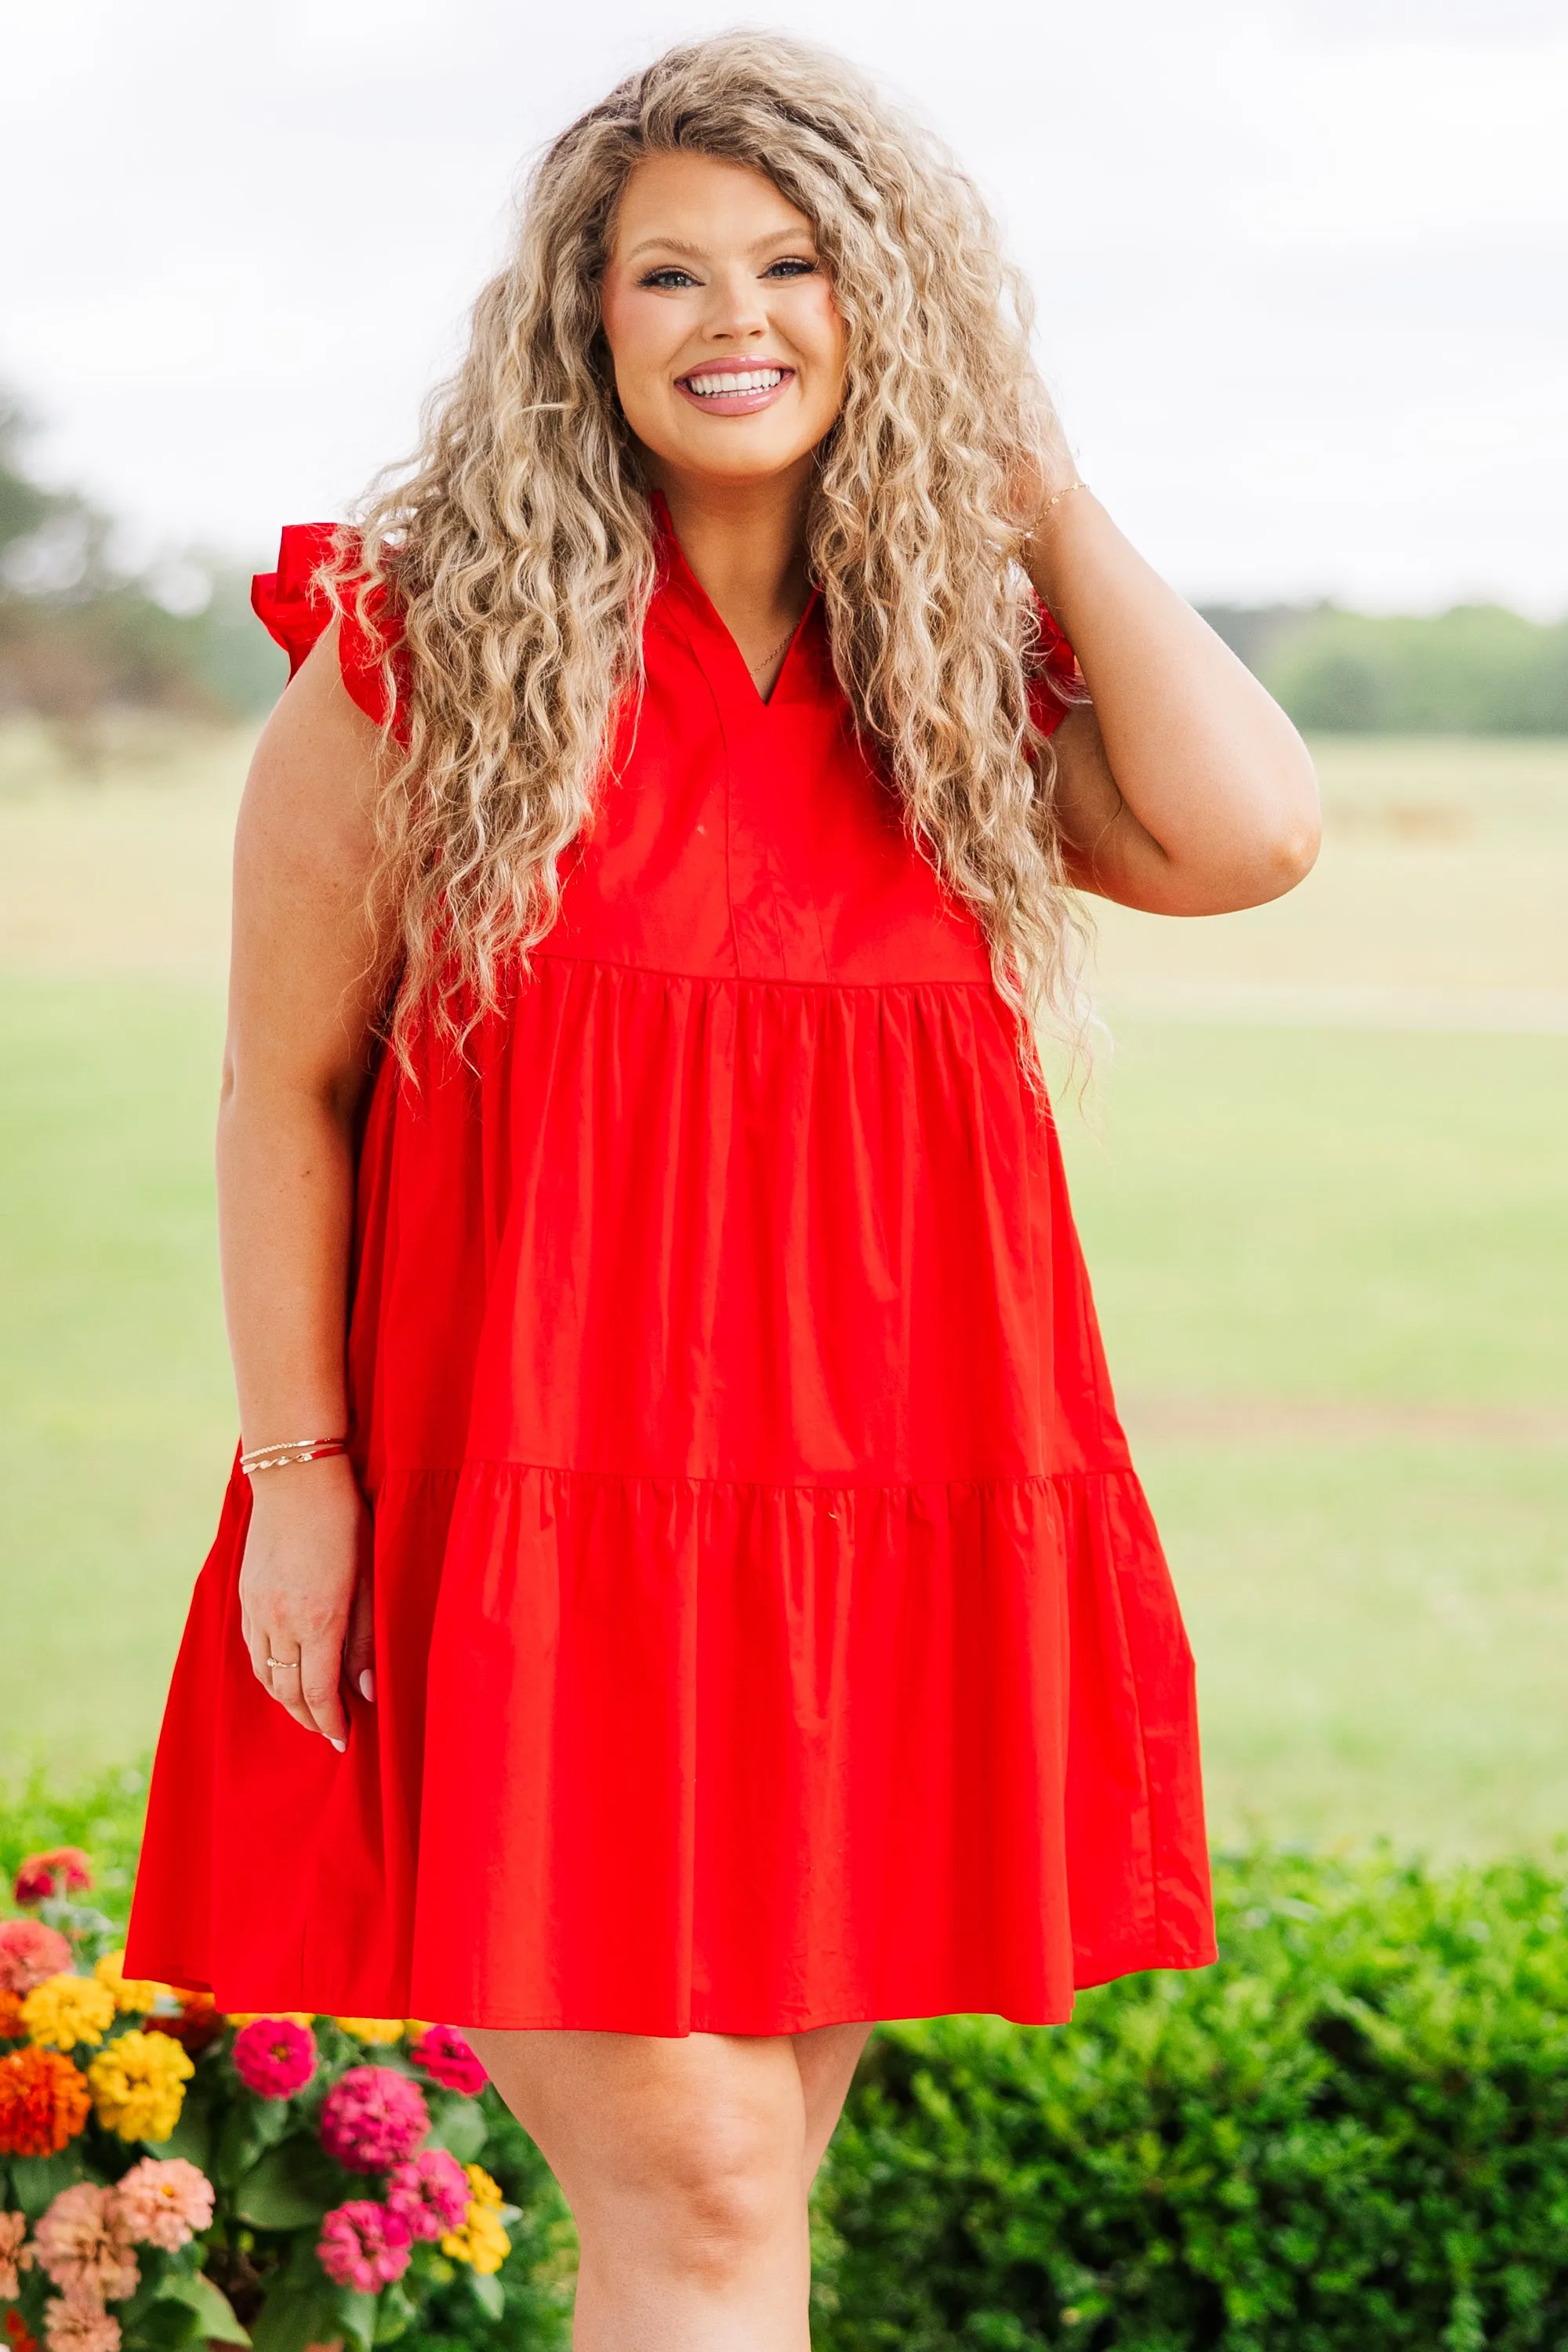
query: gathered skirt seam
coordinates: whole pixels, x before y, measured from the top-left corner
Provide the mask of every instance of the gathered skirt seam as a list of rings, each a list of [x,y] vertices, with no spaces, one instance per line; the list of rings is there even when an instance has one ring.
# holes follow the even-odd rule
[[[1025,1473],[957,1475],[931,1479],[833,1480],[828,1478],[769,1480],[687,1473],[620,1470],[529,1462],[505,1456],[472,1456],[455,1464],[388,1465],[382,1470],[377,1488],[398,1477],[461,1477],[468,1470],[490,1469],[629,1486],[681,1486],[727,1489],[762,1495],[899,1495],[982,1489],[1010,1490],[1136,1474],[1130,1457],[1066,1469]]]
[[[884,979],[856,981],[834,978],[825,980],[766,974],[721,973],[675,970],[540,947],[533,954],[532,970],[546,962],[568,963],[593,970],[655,979],[691,982],[704,986],[788,991],[831,994],[850,992],[878,994],[964,991],[995,993],[994,982],[990,977]]]

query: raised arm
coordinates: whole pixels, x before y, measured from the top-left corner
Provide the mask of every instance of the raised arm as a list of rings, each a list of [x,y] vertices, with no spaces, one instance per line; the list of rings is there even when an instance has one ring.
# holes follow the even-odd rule
[[[374,1006],[372,942],[363,916],[379,735],[342,688],[334,627],[309,656],[264,729],[246,787],[237,832],[230,1000],[217,1141],[219,1221],[225,1306],[246,1448],[343,1433],[347,1424],[345,1356],[347,1285],[353,1207],[353,1119],[367,1076]],[[337,1456],[258,1474],[239,1589],[244,1633],[259,1680],[302,1726],[342,1746],[347,1733],[341,1675],[372,1696],[367,1512],[347,1458]],[[268,1670],[268,1657],[300,1661],[297,1670]]]
[[[1078,488],[1041,512],[1024,551],[1034,584],[1074,646],[1093,705],[1070,711],[1056,731],[1060,813],[1069,877],[1078,887],[1150,912],[1188,916],[1214,914],[1262,903],[1287,892],[1311,868],[1321,839],[1317,782],[1305,745],[1284,712],[1213,630],[1141,557],[1090,491]]]

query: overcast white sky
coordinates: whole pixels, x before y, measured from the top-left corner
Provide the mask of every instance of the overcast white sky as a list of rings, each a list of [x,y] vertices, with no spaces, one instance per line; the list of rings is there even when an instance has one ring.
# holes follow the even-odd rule
[[[39,459],[132,518],[146,541],[195,538],[244,555],[268,553],[280,520],[333,516],[413,437],[420,394],[458,349],[467,305],[501,249],[519,164],[620,72],[673,39],[741,22],[771,26],[834,44],[933,121],[980,176],[1037,289],[1043,359],[1086,473],[1152,559],[1190,595],[1246,600],[1327,594],[1412,610],[1487,595],[1548,615],[1568,611],[1568,0],[820,0],[764,12],[657,0],[1,0],[7,83],[0,102],[0,373],[47,422]]]

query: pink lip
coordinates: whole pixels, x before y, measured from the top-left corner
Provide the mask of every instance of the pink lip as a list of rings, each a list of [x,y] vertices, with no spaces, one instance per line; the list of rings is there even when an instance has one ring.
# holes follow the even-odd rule
[[[795,371],[769,359],[748,360],[742,362],[734,362],[694,369],[677,382],[677,390],[704,414],[726,416],[747,415],[764,409],[781,396],[794,381]],[[701,394],[690,389],[692,382],[715,374],[752,372],[780,368],[780,382],[768,388],[755,392]]]

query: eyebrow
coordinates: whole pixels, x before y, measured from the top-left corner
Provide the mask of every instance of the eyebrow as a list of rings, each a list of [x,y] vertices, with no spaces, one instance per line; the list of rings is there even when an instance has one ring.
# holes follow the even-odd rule
[[[674,237],[656,236],[639,242],[626,257],[628,263],[646,252],[660,249],[700,260],[707,257],[706,249]],[[752,255],[770,247],[797,239],[803,243],[816,244],[808,225],[802,232],[784,229],[768,234],[753,241],[747,250]]]

